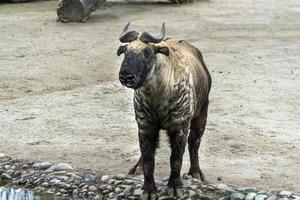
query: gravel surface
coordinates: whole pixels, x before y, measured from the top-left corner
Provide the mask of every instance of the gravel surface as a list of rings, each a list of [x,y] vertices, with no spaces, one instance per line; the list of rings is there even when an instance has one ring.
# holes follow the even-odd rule
[[[49,194],[63,198],[68,198],[107,199],[113,200],[124,199],[141,199],[143,192],[142,186],[143,180],[143,176],[131,176],[123,174],[107,175],[98,176],[94,173],[90,171],[76,171],[72,166],[67,163],[58,163],[52,164],[46,161],[31,161],[18,159],[14,160],[11,157],[1,154],[0,161],[0,185],[14,188],[23,187],[31,190],[35,192],[36,196],[42,199],[43,195]],[[222,183],[215,184],[211,183],[204,183],[185,174],[182,176],[183,190],[183,196],[179,199],[194,200],[192,199],[215,200],[281,200],[285,199],[292,200],[299,200],[300,196],[288,191],[267,191],[253,187],[245,187],[241,188],[234,186],[228,186]],[[174,199],[174,197],[167,195],[167,187],[168,177],[156,178],[157,191],[158,193],[158,200]],[[9,197],[11,193],[5,193],[6,190],[0,188],[0,197],[5,198]]]

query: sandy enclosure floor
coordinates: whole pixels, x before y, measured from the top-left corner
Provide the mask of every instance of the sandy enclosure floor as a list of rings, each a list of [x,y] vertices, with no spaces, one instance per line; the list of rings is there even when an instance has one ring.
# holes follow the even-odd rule
[[[226,184],[263,187],[268,189],[285,188],[300,193],[300,22],[300,0],[275,1],[253,0],[213,0],[178,6],[166,3],[136,2],[111,2],[96,11],[88,22],[71,24],[56,23],[56,1],[37,2],[20,4],[0,4],[0,151],[16,157],[55,162],[66,161],[78,168],[89,168],[101,174],[126,172],[139,156],[138,142],[132,104],[132,91],[121,87],[117,79],[118,70],[121,57],[116,57],[116,51],[119,45],[118,36],[124,24],[129,21],[133,22],[133,29],[159,32],[163,20],[167,26],[167,36],[178,39],[185,39],[201,49],[213,80],[207,129],[201,146],[201,165],[209,180],[216,182],[219,175]],[[157,154],[156,175],[167,176],[169,172],[169,150],[167,140],[162,132],[161,146]],[[189,164],[186,152],[183,171],[187,171]]]

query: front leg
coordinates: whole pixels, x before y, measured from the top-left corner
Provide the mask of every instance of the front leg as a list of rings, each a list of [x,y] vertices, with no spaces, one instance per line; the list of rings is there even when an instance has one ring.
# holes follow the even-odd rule
[[[181,197],[182,195],[182,184],[181,180],[180,175],[182,164],[183,154],[184,154],[187,137],[187,129],[183,129],[181,130],[173,131],[168,133],[170,139],[171,149],[172,150],[170,159],[171,171],[168,184],[168,195],[172,197],[176,197],[174,196]]]
[[[148,127],[150,128],[147,128],[139,129],[139,141],[141,153],[143,160],[142,164],[144,176],[144,185],[143,187],[144,191],[142,199],[145,200],[156,200],[157,196],[156,195],[156,191],[157,191],[154,179],[155,156],[155,152],[158,141],[158,136],[159,130],[155,129]]]

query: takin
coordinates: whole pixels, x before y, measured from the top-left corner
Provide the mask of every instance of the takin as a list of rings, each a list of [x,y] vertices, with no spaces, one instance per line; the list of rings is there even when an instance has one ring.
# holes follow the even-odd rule
[[[119,39],[120,43],[127,43],[119,47],[116,55],[124,54],[124,58],[119,71],[119,79],[122,85],[134,89],[134,107],[138,130],[139,143],[141,154],[140,158],[136,165],[130,170],[129,174],[134,174],[139,166],[142,170],[144,175],[143,196],[145,200],[157,198],[154,178],[155,158],[155,153],[158,143],[160,130],[166,130],[170,142],[171,152],[170,162],[171,170],[168,185],[168,195],[175,197],[182,197],[182,184],[180,175],[185,147],[187,139],[190,159],[190,168],[188,173],[193,177],[206,181],[200,168],[198,152],[202,136],[205,130],[209,100],[209,94],[211,86],[211,78],[199,50],[187,42],[182,40],[178,41],[171,39],[164,39],[165,35],[165,26],[163,23],[160,35],[156,36],[148,32],[143,32],[139,38],[139,32],[133,31],[128,31],[129,23],[124,27]]]

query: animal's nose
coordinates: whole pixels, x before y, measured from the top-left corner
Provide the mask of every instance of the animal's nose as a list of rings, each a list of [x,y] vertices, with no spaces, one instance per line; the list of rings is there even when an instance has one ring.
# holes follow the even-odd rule
[[[121,74],[119,74],[119,79],[122,84],[128,87],[131,87],[135,85],[136,84],[136,80],[134,75],[130,74],[125,74],[127,75]]]

